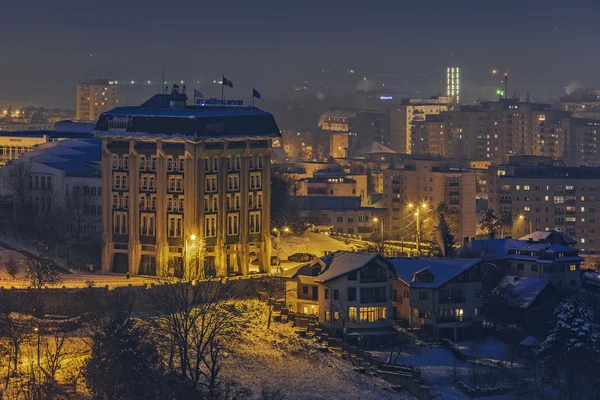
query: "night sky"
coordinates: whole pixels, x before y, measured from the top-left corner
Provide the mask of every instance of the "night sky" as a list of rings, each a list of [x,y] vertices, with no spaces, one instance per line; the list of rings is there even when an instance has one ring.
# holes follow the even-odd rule
[[[209,83],[224,74],[237,85],[229,97],[244,97],[254,84],[268,99],[292,91],[292,85],[307,84],[311,93],[323,88],[347,88],[359,84],[417,94],[435,94],[443,88],[441,82],[446,64],[461,66],[464,84],[483,93],[498,85],[500,77],[491,76],[491,69],[510,72],[510,91],[531,92],[532,98],[561,94],[566,86],[600,87],[598,68],[600,61],[600,2],[554,1],[403,1],[310,0],[300,1],[187,1],[125,0],[119,1],[29,0],[3,3],[0,27],[0,102],[23,102],[48,106],[75,107],[75,84],[85,76],[106,77],[113,79],[159,82],[163,63],[167,80],[185,80],[189,87],[196,87],[211,95],[220,94],[218,86]]]

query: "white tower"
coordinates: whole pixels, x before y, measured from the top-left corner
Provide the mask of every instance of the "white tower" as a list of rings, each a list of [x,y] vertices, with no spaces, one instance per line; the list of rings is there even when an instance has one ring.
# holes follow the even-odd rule
[[[456,104],[460,104],[460,80],[459,67],[447,67],[447,96],[454,98]]]

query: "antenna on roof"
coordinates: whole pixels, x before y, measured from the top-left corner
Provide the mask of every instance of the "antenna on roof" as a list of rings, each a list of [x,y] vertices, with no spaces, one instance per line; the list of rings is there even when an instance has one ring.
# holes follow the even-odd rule
[[[162,66],[162,75],[161,86],[165,85],[165,74],[164,63]],[[165,88],[165,92],[162,94],[166,94],[168,89],[168,88],[169,87]]]

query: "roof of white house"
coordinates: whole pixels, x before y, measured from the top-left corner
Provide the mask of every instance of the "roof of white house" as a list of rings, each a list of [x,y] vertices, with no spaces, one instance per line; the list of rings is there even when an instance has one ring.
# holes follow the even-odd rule
[[[378,257],[385,261],[384,258],[376,254],[370,253],[350,252],[340,251],[321,258],[321,261],[325,264],[324,271],[315,277],[315,281],[323,283],[339,277],[353,271],[360,269]]]
[[[550,284],[550,280],[544,279],[512,276],[505,276],[503,279],[495,290],[502,289],[506,289],[506,296],[511,296],[511,302],[521,308],[528,308],[545,288]]]
[[[522,237],[518,240],[525,241],[531,240],[535,242],[563,242],[566,244],[577,244],[576,240],[560,232],[556,231],[536,231]]]
[[[355,151],[359,154],[384,153],[393,153],[395,154],[396,152],[388,147],[378,142],[374,141],[369,144]]]
[[[399,279],[403,281],[411,287],[436,288],[444,284],[470,268],[476,265],[482,260],[478,258],[463,258],[449,259],[427,258],[394,258],[388,259],[394,266]],[[434,277],[432,282],[417,282],[415,279],[415,274],[427,271],[431,273]]]

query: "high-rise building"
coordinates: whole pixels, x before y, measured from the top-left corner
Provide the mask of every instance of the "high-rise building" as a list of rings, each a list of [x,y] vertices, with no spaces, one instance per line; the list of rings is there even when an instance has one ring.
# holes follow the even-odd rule
[[[454,98],[456,104],[460,104],[460,76],[459,67],[447,67],[447,96]]]
[[[454,164],[446,160],[406,159],[401,167],[391,167],[383,171],[384,179],[384,194],[383,203],[389,214],[384,222],[386,234],[395,239],[411,240],[415,232],[415,211],[425,205],[424,209],[420,211],[420,222],[426,219],[428,213],[443,201],[448,208],[448,212],[454,215],[457,223],[457,239],[464,237],[473,237],[476,232],[477,223],[476,218],[476,172],[468,169],[453,168]]]
[[[600,220],[596,213],[596,209],[600,210],[600,197],[597,193],[596,188],[600,189],[600,167],[568,167],[563,163],[547,157],[523,156],[512,156],[507,164],[490,166],[488,177],[489,206],[499,213],[506,212],[512,214],[512,235],[517,238],[533,231],[546,231],[557,230],[577,239],[579,249],[595,250],[600,242]]]
[[[434,97],[427,99],[404,99],[400,105],[389,108],[390,126],[390,142],[389,147],[399,153],[404,153],[408,154],[412,153],[412,131],[414,124],[425,120],[428,115],[437,114],[448,110],[454,100],[449,97]]]
[[[265,272],[269,270],[271,250],[270,233],[270,164],[272,140],[281,136],[272,114],[253,108],[225,108],[185,106],[187,97],[174,91],[171,95],[162,94],[156,95],[140,107],[119,108],[103,113],[97,123],[93,134],[102,139],[103,218],[104,247],[102,257],[102,270],[138,274],[155,274],[157,270],[175,269],[187,277],[206,276],[247,275],[252,265]]]
[[[96,121],[102,113],[117,107],[118,101],[118,91],[115,82],[104,79],[87,79],[77,85],[77,115],[76,117],[78,121]]]

